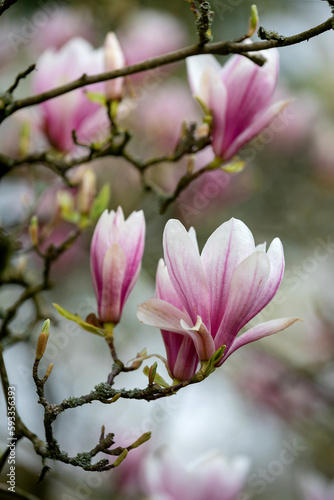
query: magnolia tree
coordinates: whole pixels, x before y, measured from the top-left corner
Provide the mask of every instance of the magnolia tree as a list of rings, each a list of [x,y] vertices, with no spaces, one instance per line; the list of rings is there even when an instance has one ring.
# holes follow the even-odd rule
[[[34,183],[44,180],[44,192],[30,205],[28,216],[22,216],[13,231],[5,219],[0,235],[1,257],[1,286],[5,293],[13,285],[19,286],[20,294],[0,312],[0,372],[7,407],[8,439],[2,451],[1,465],[8,474],[3,488],[15,493],[15,451],[20,439],[28,439],[41,461],[41,481],[56,461],[88,471],[103,472],[127,464],[146,462],[140,485],[142,494],[152,499],[233,500],[242,492],[249,472],[249,461],[240,456],[230,462],[217,453],[185,464],[169,450],[145,461],[141,454],[152,434],[148,431],[125,443],[108,424],[108,432],[89,425],[97,443],[92,449],[69,453],[55,436],[54,425],[60,414],[96,401],[113,408],[121,399],[152,401],[172,396],[193,384],[198,384],[224,366],[234,352],[245,345],[285,330],[300,319],[295,316],[250,322],[273,300],[282,282],[285,263],[282,243],[278,236],[269,244],[255,242],[251,230],[240,219],[221,220],[201,249],[196,238],[196,219],[190,228],[184,211],[167,220],[163,233],[161,255],[156,271],[154,297],[144,296],[136,311],[139,332],[142,323],[161,331],[165,352],[156,353],[138,341],[129,360],[115,346],[125,304],[139,277],[145,252],[145,232],[151,221],[145,222],[144,196],[156,201],[156,211],[163,215],[180,201],[186,206],[189,190],[196,182],[201,190],[209,178],[224,199],[247,163],[241,149],[272,124],[293,99],[274,97],[279,71],[279,48],[305,42],[333,28],[334,2],[328,0],[329,19],[301,33],[283,36],[259,26],[257,6],[250,7],[250,19],[244,18],[245,30],[232,41],[212,40],[211,26],[215,18],[214,7],[204,0],[196,0],[184,5],[184,16],[194,16],[198,42],[188,47],[178,23],[166,14],[163,24],[154,16],[140,28],[132,21],[127,30],[106,33],[104,46],[94,49],[82,28],[72,23],[72,33],[66,38],[62,30],[71,15],[65,12],[49,33],[49,47],[37,58],[36,63],[19,73],[9,87],[0,94],[0,119],[3,131],[0,164],[7,218],[14,216],[19,197],[34,195]],[[111,354],[111,370],[89,393],[54,402],[47,398],[47,387],[55,364],[41,365],[58,320],[58,313],[84,330],[99,337]],[[26,342],[39,330],[35,358],[31,360],[31,374],[44,416],[44,428],[38,436],[29,429],[15,405],[21,389],[10,382],[3,352],[18,342]],[[75,266],[84,234],[91,235],[89,227],[94,229],[90,245],[90,273],[97,303],[83,317],[69,307],[65,298],[53,297],[54,267],[68,254],[70,266]],[[142,115],[140,99],[150,98],[149,91],[163,85],[164,73],[155,68],[173,68],[178,61],[185,65],[189,86],[172,113],[162,98]],[[95,165],[101,158],[112,158],[132,167],[125,175],[119,172],[109,180]],[[148,380],[144,387],[127,389],[119,387],[116,377],[142,368]],[[155,146],[161,143],[167,152],[148,155],[140,134],[140,127]],[[15,0],[0,1],[1,22],[5,21]],[[15,96],[29,74],[31,93],[27,98]],[[24,51],[22,35],[10,33],[11,46]],[[12,180],[30,179],[23,187],[16,183],[17,191],[8,189]],[[34,311],[24,318],[24,304],[32,302]],[[328,496],[310,492],[304,498],[333,498]],[[215,56],[230,54],[223,66]],[[168,177],[158,169],[161,165],[170,166]],[[174,87],[168,99],[178,98],[178,89]],[[282,369],[270,362],[268,371]],[[168,376],[158,373],[158,361]],[[110,198],[110,187],[120,193]],[[66,273],[61,287],[66,291]],[[180,119],[178,128],[175,123],[177,113]],[[182,165],[176,173],[174,164]]]

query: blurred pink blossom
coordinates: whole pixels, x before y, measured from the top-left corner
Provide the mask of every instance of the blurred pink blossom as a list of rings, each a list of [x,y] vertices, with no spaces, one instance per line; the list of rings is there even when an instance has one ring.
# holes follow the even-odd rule
[[[87,10],[72,9],[65,7],[56,6],[56,10],[49,11],[44,7],[34,13],[31,17],[32,22],[36,19],[40,18],[39,26],[37,26],[36,34],[32,40],[32,45],[33,49],[40,53],[50,48],[58,50],[67,42],[74,37],[81,37],[88,41],[93,42],[95,38],[95,34],[93,28],[92,17]]]
[[[144,465],[145,490],[151,500],[235,500],[244,487],[249,470],[250,463],[248,458],[244,456],[239,456],[229,461],[224,457],[217,453],[208,454],[195,461],[186,464],[182,463],[177,455],[164,449],[158,457],[152,456],[147,459]]]
[[[143,9],[131,15],[125,22],[118,34],[119,39],[128,65],[134,64],[149,58],[157,56],[179,49],[186,43],[187,37],[186,30],[184,26],[178,19],[168,12],[151,9]]]
[[[290,423],[295,419],[301,419],[309,417],[321,411],[324,407],[324,403],[320,394],[315,384],[307,377],[303,376],[302,371],[299,371],[285,362],[266,352],[252,352],[248,358],[239,363],[236,372],[236,380],[238,385],[243,393],[254,401],[256,405],[262,405],[284,420]]]
[[[317,121],[316,125],[313,129],[313,140],[311,154],[311,158],[313,162],[315,174],[317,178],[328,186],[329,183],[334,186],[334,144],[333,140],[334,128],[333,124],[331,120],[322,118],[323,119]]]
[[[172,153],[182,135],[182,125],[184,121],[200,121],[200,115],[198,107],[190,95],[186,85],[180,79],[172,78],[161,84],[153,82],[145,98],[138,101],[135,112],[131,114],[131,126],[135,128],[140,137],[139,145],[144,144],[143,150],[147,153],[147,148],[150,148],[152,154]]]

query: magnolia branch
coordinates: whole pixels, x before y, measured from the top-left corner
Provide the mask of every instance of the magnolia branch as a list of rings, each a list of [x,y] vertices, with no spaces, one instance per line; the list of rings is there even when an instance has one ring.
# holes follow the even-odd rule
[[[38,104],[69,92],[78,88],[100,82],[117,78],[121,76],[126,76],[183,60],[188,57],[200,54],[214,54],[227,55],[231,53],[244,55],[254,59],[254,54],[250,55],[250,53],[297,44],[310,39],[332,29],[333,29],[333,17],[315,27],[298,34],[286,37],[278,35],[260,28],[259,34],[264,40],[247,44],[231,41],[224,41],[202,45],[203,44],[197,44],[160,56],[117,70],[89,76],[85,74],[76,80],[62,86],[40,94],[22,99],[17,100],[13,100],[11,93],[6,93],[1,96],[0,101],[0,120],[2,121],[16,111],[20,109]],[[265,62],[263,58],[255,57],[255,62],[262,64]]]

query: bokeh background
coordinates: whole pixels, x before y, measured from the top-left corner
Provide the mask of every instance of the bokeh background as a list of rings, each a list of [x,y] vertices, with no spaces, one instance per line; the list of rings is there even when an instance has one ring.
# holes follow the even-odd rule
[[[334,479],[334,288],[334,240],[333,217],[334,185],[334,75],[333,32],[329,32],[300,45],[280,49],[281,68],[276,97],[294,99],[279,118],[240,153],[248,165],[238,174],[221,173],[219,187],[208,175],[193,183],[164,215],[160,215],[157,199],[142,190],[137,172],[123,160],[108,158],[92,163],[100,184],[111,183],[111,210],[121,205],[126,215],[143,208],[148,228],[142,274],[124,310],[123,318],[115,333],[119,356],[126,362],[142,349],[165,354],[159,331],[140,325],[135,316],[137,304],[154,294],[155,269],[162,254],[161,242],[164,225],[170,217],[178,218],[187,226],[195,226],[201,246],[216,227],[233,216],[245,221],[259,243],[279,237],[285,248],[286,274],[277,297],[260,315],[257,322],[292,315],[304,320],[285,332],[242,349],[203,383],[186,389],[175,397],[151,403],[120,401],[111,406],[98,403],[68,411],[56,420],[55,430],[62,447],[72,454],[94,447],[103,424],[119,443],[125,445],[150,429],[154,437],[116,470],[101,474],[88,473],[57,463],[50,463],[51,471],[40,484],[35,484],[42,464],[27,440],[17,445],[17,486],[41,499],[111,499],[144,498],[145,462],[169,446],[185,464],[212,449],[230,458],[245,454],[250,459],[250,470],[241,499],[295,500],[334,499],[324,486]],[[35,62],[46,48],[60,47],[74,36],[82,36],[95,47],[102,47],[107,31],[116,31],[129,63],[137,59],[139,49],[146,58],[196,42],[194,19],[187,2],[179,0],[161,1],[111,0],[70,2],[50,0],[46,2],[18,2],[0,18],[0,85],[3,90],[11,84],[16,74]],[[145,158],[171,151],[181,133],[182,120],[200,120],[203,114],[189,91],[184,63],[163,68],[156,81],[133,78],[134,97],[124,123],[133,131],[132,152]],[[69,396],[87,393],[98,383],[105,380],[110,368],[110,357],[104,341],[61,320],[52,325],[50,339],[41,370],[53,361],[55,367],[46,388],[49,401],[58,402]],[[43,167],[24,167],[5,177],[0,184],[0,225],[28,245],[24,232],[32,214],[52,204],[50,192],[57,186],[57,178]],[[53,268],[54,288],[43,295],[46,312],[54,301],[83,316],[97,310],[89,269],[90,228]],[[17,408],[29,429],[43,436],[42,410],[37,404],[31,371],[39,329],[37,325],[30,338],[6,348],[5,356],[10,382],[17,387]],[[331,16],[327,2],[320,0],[259,0],[257,4],[261,25],[286,36],[319,24]],[[211,1],[214,14],[213,40],[235,39],[247,32],[251,1],[244,0]],[[1,152],[16,155],[27,115],[19,112],[2,125],[0,137]],[[163,164],[152,171],[152,180],[165,191],[172,191],[187,165],[185,159],[174,165]],[[147,378],[140,371],[118,377],[119,387],[145,386]],[[0,288],[1,310],[10,306],[21,291],[14,285]],[[29,302],[22,307],[12,326],[19,331],[31,316],[33,307]],[[1,396],[1,449],[6,447],[5,403]],[[31,75],[18,87],[17,96],[31,94]],[[27,263],[32,273],[39,273],[40,260],[32,256]],[[281,461],[282,451],[293,448],[292,461],[287,465]],[[65,236],[71,225],[61,225],[55,229]],[[31,134],[28,141],[39,143],[40,139]]]

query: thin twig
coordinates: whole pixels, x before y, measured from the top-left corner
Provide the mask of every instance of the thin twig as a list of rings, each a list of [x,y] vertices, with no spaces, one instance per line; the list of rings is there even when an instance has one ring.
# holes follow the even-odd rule
[[[32,64],[24,71],[16,76],[14,83],[8,88],[7,92],[12,93],[17,87],[21,79],[23,79],[33,71],[36,67],[36,65],[34,64]]]

